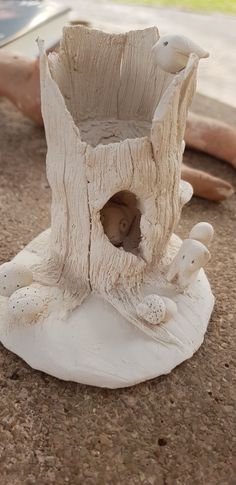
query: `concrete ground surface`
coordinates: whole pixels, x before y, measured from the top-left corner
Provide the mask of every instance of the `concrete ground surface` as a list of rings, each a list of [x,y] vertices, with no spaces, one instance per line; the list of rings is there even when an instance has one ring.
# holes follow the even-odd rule
[[[72,18],[82,19],[91,22],[91,25],[97,28],[113,32],[127,31],[137,29],[141,29],[155,25],[158,27],[160,34],[177,34],[186,35],[210,52],[210,59],[200,61],[198,80],[198,89],[201,94],[217,99],[232,106],[236,107],[236,93],[235,89],[236,71],[236,16],[217,13],[208,14],[199,12],[171,8],[155,7],[150,7],[142,5],[129,4],[128,0],[123,3],[116,3],[112,1],[104,0],[58,0],[64,5],[68,5],[73,9]]]
[[[191,360],[185,362],[168,375],[128,389],[111,391],[61,381],[31,369],[19,358],[0,346],[0,485],[65,485],[104,485],[108,484],[121,485],[235,485],[235,475],[233,464],[236,448],[235,418],[235,310],[236,195],[229,200],[218,204],[194,198],[184,210],[178,233],[186,236],[192,225],[205,219],[214,225],[216,233],[212,248],[212,259],[208,266],[207,271],[216,299],[215,308],[204,343]],[[45,174],[45,161],[46,145],[43,131],[21,116],[9,102],[0,100],[0,255],[2,262],[9,260],[35,236],[50,224],[50,191]],[[236,184],[236,173],[226,164],[199,153],[187,152],[185,157],[188,163],[194,166],[204,168]],[[210,113],[236,124],[236,110],[198,95],[194,104],[197,111]]]

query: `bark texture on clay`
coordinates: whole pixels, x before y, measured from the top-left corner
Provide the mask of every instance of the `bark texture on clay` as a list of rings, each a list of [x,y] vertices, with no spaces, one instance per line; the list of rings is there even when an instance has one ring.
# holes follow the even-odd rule
[[[52,217],[50,263],[48,267],[52,278],[64,288],[82,300],[92,290],[98,291],[114,303],[122,299],[125,306],[124,292],[133,295],[128,306],[138,303],[139,297],[134,297],[144,279],[158,264],[179,219],[182,206],[180,198],[180,179],[182,156],[182,143],[188,107],[195,89],[196,72],[198,61],[196,56],[192,55],[186,68],[176,76],[167,74],[155,67],[152,61],[152,47],[158,39],[158,32],[156,28],[115,35],[79,27],[67,27],[64,31],[59,53],[50,54],[48,59],[41,45],[41,76],[42,108],[48,145],[47,164],[48,179],[52,190]],[[100,219],[100,211],[111,197],[121,191],[129,191],[136,196],[142,216],[140,222],[141,240],[137,254],[113,246],[105,234]]]

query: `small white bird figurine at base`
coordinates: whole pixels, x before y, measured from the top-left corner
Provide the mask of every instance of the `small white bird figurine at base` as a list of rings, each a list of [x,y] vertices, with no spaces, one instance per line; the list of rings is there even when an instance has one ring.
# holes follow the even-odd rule
[[[209,53],[203,49],[191,40],[184,36],[178,35],[166,35],[160,37],[156,44],[152,48],[154,62],[166,72],[170,73],[175,74],[179,72],[186,67],[189,57],[193,53],[197,55],[200,59],[209,57]]]

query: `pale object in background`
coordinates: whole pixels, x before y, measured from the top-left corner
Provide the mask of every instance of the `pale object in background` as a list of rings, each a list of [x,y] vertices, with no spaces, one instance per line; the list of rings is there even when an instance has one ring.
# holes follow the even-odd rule
[[[25,265],[33,274],[33,282],[24,290],[16,290],[9,298],[2,296],[0,300],[0,337],[3,344],[26,360],[31,366],[61,378],[89,384],[110,387],[128,386],[167,372],[192,354],[202,342],[214,303],[214,298],[205,274],[201,268],[207,258],[202,257],[185,293],[166,277],[173,261],[181,249],[181,241],[173,233],[179,221],[183,204],[191,195],[191,188],[180,180],[183,149],[183,138],[188,108],[195,90],[198,59],[195,54],[190,55],[186,68],[174,77],[153,66],[151,49],[158,39],[158,30],[154,28],[115,35],[78,27],[67,27],[64,32],[59,52],[46,55],[40,41],[40,56],[42,108],[48,147],[47,160],[47,174],[52,193],[51,231],[41,234],[14,259],[17,264]],[[105,233],[101,218],[104,208],[115,197],[116,202],[140,214],[125,237],[124,246],[116,247]]]
[[[68,25],[70,8],[61,5],[57,2],[44,0],[24,1],[12,0],[8,2],[0,0],[0,50],[4,50],[9,51],[29,57],[34,58],[38,56],[38,48],[36,40],[40,36],[44,38],[46,49],[52,48],[59,42],[62,35],[63,26]]]
[[[208,14],[200,12],[168,7],[158,7],[156,2],[152,6],[136,3],[134,8],[134,4],[110,2],[99,0],[67,0],[66,4],[77,10],[77,15],[93,23],[93,27],[110,32],[118,33],[135,29],[144,29],[157,24],[160,28],[160,36],[169,33],[173,33],[190,38],[197,44],[203,46],[211,55],[210,62],[201,62],[198,71],[198,92],[228,105],[236,107],[235,85],[236,73],[235,53],[236,37],[236,16],[217,13]],[[220,111],[216,115],[220,120]],[[58,0],[64,4],[66,0]]]

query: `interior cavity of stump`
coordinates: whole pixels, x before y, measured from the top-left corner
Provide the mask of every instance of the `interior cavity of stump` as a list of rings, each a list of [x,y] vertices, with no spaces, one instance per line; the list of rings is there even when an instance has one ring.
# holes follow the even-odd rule
[[[0,337],[3,344],[25,359],[34,367],[62,378],[101,386],[116,387],[130,385],[169,371],[176,365],[192,355],[201,343],[211,314],[214,300],[203,269],[210,256],[207,246],[213,233],[209,226],[202,223],[194,228],[187,239],[182,242],[173,234],[180,220],[182,208],[192,197],[192,187],[181,179],[181,166],[184,146],[183,139],[188,109],[195,91],[199,55],[189,52],[185,59],[185,65],[177,75],[166,72],[154,62],[155,50],[151,50],[159,38],[158,30],[153,28],[116,35],[76,26],[65,28],[59,51],[46,55],[42,41],[39,41],[42,109],[48,148],[47,157],[47,174],[52,193],[51,229],[38,237],[12,261],[0,267]]]
[[[103,207],[100,212],[100,217],[103,228],[106,235],[113,245],[117,247],[122,247],[125,251],[138,252],[138,247],[141,239],[140,222],[141,214],[136,196],[128,191],[120,191],[112,196],[110,200]]]

